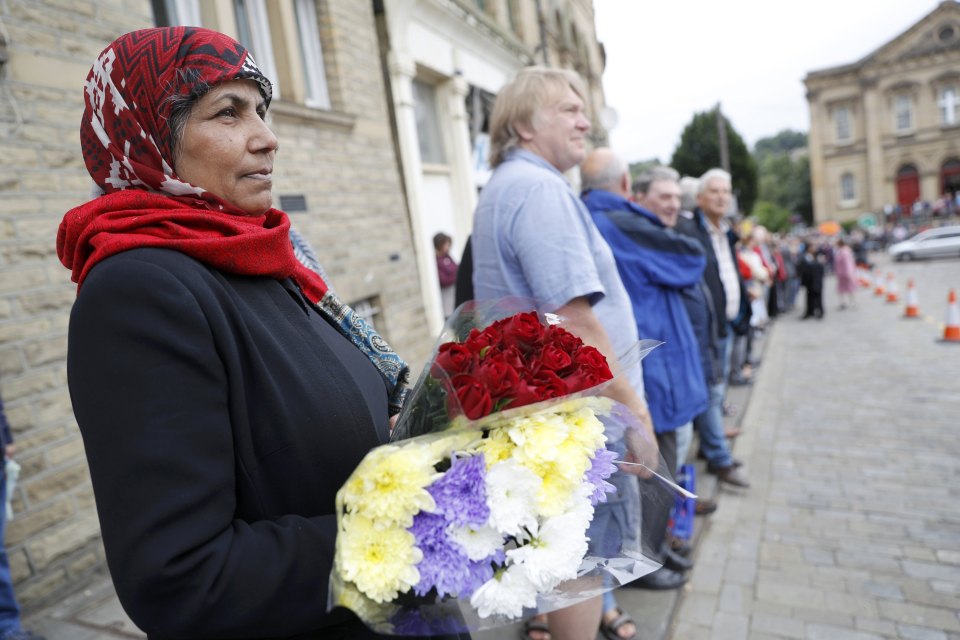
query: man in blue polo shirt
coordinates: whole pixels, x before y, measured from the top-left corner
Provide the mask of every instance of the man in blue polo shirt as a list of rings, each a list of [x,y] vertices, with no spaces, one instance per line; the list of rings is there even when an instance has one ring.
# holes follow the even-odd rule
[[[555,312],[569,319],[571,330],[611,359],[628,351],[638,340],[631,304],[617,271],[612,253],[563,174],[583,161],[590,123],[584,112],[585,87],[578,75],[568,70],[533,67],[524,69],[498,93],[491,117],[491,165],[495,170],[479,196],[472,237],[474,295],[478,300],[514,296],[531,297],[542,311]],[[550,635],[554,639],[593,637],[601,620],[599,597],[550,614]],[[652,445],[653,429],[643,393],[642,371],[638,363],[614,380],[607,394],[629,407],[641,419]],[[634,482],[633,497],[598,504],[594,523],[611,517],[637,521],[637,490]],[[538,640],[547,637],[544,629],[528,627],[527,636]]]

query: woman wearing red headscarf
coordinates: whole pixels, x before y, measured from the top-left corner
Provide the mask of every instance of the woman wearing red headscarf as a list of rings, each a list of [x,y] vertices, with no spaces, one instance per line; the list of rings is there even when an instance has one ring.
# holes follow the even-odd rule
[[[336,297],[319,275],[298,263],[288,238],[288,216],[271,207],[272,174],[278,142],[264,120],[272,89],[242,45],[221,34],[200,28],[158,28],[134,32],[117,39],[98,57],[86,81],[81,138],[85,163],[100,194],[67,213],[58,233],[58,254],[79,286],[69,328],[68,377],[72,400],[89,462],[109,568],[122,604],[134,621],[155,638],[374,637],[343,608],[325,613],[335,535],[334,494],[367,451],[387,438],[389,416],[398,409],[407,368],[382,339]]]

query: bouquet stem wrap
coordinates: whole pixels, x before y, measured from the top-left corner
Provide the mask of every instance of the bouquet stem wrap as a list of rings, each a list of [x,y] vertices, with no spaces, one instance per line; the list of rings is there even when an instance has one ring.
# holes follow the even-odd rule
[[[615,375],[622,375],[659,343],[649,341],[613,363],[564,328],[564,318],[536,312],[528,302],[512,299],[488,304],[466,303],[450,319],[394,427],[393,442],[369,453],[337,494],[338,534],[328,607],[347,606],[376,632],[400,635],[428,635],[494,628],[595,597],[659,568],[659,550],[650,547],[656,534],[641,513],[641,500],[666,514],[675,498],[661,457],[658,467],[616,464],[628,458],[648,461],[660,457],[636,417],[624,406],[601,394]]]

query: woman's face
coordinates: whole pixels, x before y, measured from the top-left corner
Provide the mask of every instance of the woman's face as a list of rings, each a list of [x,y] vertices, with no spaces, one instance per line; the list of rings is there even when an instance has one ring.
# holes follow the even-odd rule
[[[272,205],[272,172],[278,141],[264,121],[266,106],[256,84],[248,80],[233,80],[218,85],[202,96],[190,113],[184,128],[177,155],[175,166],[176,173],[183,180],[208,191],[252,216],[264,214]]]

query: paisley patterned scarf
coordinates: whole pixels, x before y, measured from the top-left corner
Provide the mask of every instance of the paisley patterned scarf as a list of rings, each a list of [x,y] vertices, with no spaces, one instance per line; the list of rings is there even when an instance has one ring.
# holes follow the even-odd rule
[[[317,272],[304,266],[296,257],[289,237],[290,223],[286,214],[273,208],[259,216],[250,216],[209,192],[179,179],[169,161],[173,156],[169,125],[171,94],[200,96],[211,87],[228,80],[245,79],[255,81],[268,106],[273,93],[271,86],[242,45],[220,33],[201,28],[177,27],[139,30],[120,37],[99,55],[87,77],[81,135],[82,155],[100,196],[67,212],[58,230],[57,251],[62,263],[71,270],[79,289],[93,265],[110,256],[137,247],[159,247],[177,250],[226,273],[293,279],[306,298],[367,356],[388,383],[391,415],[400,410],[409,376],[408,367],[373,328],[338,297]]]

